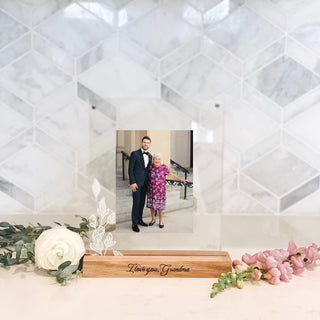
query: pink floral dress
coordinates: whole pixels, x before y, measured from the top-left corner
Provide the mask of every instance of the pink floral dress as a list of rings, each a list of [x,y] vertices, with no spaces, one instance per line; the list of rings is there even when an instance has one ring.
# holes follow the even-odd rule
[[[147,198],[147,207],[156,210],[164,210],[166,205],[166,177],[170,172],[168,167],[164,163],[158,167],[155,167],[152,163],[150,166],[149,179],[150,177]]]

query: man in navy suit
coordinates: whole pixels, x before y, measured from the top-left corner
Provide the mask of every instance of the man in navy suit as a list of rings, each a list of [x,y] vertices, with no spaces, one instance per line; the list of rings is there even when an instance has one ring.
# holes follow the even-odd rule
[[[140,232],[138,225],[144,226],[148,226],[142,219],[143,212],[147,190],[148,184],[149,169],[151,162],[151,156],[149,152],[147,152],[151,145],[151,141],[150,137],[146,136],[142,138],[141,144],[141,148],[131,153],[129,163],[129,171],[130,186],[132,190],[133,197],[132,216],[132,230],[136,232]]]

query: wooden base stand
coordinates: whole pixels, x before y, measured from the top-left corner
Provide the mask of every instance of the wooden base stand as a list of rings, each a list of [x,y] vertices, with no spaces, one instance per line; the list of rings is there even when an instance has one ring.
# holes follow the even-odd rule
[[[170,251],[156,250],[126,251],[122,251],[123,256],[117,256],[109,255],[103,256],[85,255],[83,263],[83,277],[90,277],[94,278],[111,277],[126,278],[135,277],[148,278],[161,277],[200,278],[214,278],[218,277],[223,273],[232,272],[232,262],[228,253],[221,251]]]

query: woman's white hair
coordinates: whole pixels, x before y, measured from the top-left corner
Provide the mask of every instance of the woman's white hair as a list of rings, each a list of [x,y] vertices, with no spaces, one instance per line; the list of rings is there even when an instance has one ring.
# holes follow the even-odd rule
[[[154,162],[155,157],[157,157],[161,158],[161,164],[163,164],[163,158],[161,153],[156,153],[153,155],[152,162],[153,164]]]

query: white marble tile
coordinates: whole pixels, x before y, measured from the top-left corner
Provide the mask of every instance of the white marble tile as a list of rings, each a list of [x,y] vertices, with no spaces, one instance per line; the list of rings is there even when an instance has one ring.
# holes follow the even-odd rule
[[[181,47],[180,47],[164,58],[160,61],[160,72],[162,76],[173,70],[179,66],[183,63],[191,58],[195,55],[200,52],[200,48],[201,42],[200,38],[196,38],[187,43]]]
[[[101,1],[82,1],[77,1],[77,3],[91,12],[96,16],[102,19],[103,20],[112,27],[117,27],[117,13],[112,6],[106,4]]]
[[[319,124],[320,114],[320,104],[318,103],[300,116],[295,118],[287,124],[286,129],[306,143],[319,151],[320,149],[320,128]]]
[[[285,40],[286,39],[282,38],[260,52],[259,52],[254,56],[251,57],[244,62],[244,75],[247,76],[251,73],[255,71],[268,64],[277,58],[284,54],[285,46]]]
[[[179,18],[169,11],[167,11],[162,7],[151,12],[142,18],[124,27],[123,32],[145,49],[158,58],[165,56],[173,50],[195,37],[199,35],[198,30],[186,22]],[[148,28],[149,24],[153,26],[153,28]]]
[[[103,98],[107,99],[110,98],[155,98],[159,97],[159,85],[149,72],[131,60],[130,60],[122,54],[119,54],[111,59],[107,59],[100,62],[86,72],[79,75],[80,82],[99,95]]]
[[[16,59],[20,56],[24,54],[31,49],[31,40],[30,33],[27,33],[26,35],[9,45],[4,49],[0,51],[0,69],[6,65],[7,64]]]
[[[58,11],[73,2],[71,1],[73,0],[47,0],[42,3],[41,2],[41,1],[34,1],[36,6],[33,8],[32,13],[32,21],[33,25],[37,25],[38,24]]]
[[[315,75],[294,60],[287,56],[283,56],[264,68],[256,74],[248,78],[248,82],[269,98],[282,106],[285,106],[302,95],[311,90],[320,84],[320,78]]]
[[[221,0],[189,0],[190,3],[196,8],[202,12],[204,12],[208,10],[213,7],[217,6],[218,5],[223,1]]]
[[[136,0],[129,3],[124,7],[118,11],[118,26],[121,27],[130,22],[142,16],[156,7],[160,1],[158,0]]]
[[[33,38],[33,44],[34,50],[35,50],[52,61],[57,65],[65,72],[70,75],[73,75],[74,71],[74,59],[64,51],[57,46],[51,43],[37,34],[36,32]]]
[[[77,84],[78,97],[84,101],[92,107],[94,105],[95,109],[102,113],[110,119],[114,121],[116,120],[116,107],[109,102],[109,101],[102,98],[86,87],[80,83]]]
[[[284,108],[283,117],[284,122],[290,121],[292,119],[300,114],[304,112],[313,106],[318,104],[320,97],[320,88],[316,87],[315,89],[308,92],[289,104]]]
[[[34,120],[33,119],[33,107],[29,104],[24,101],[20,98],[15,95],[4,88],[0,86],[0,102],[4,103],[5,104],[26,118],[30,121]]]
[[[34,199],[32,195],[23,190],[6,178],[2,176],[0,176],[0,191],[5,194],[24,205],[26,207],[30,209],[34,209]]]
[[[292,192],[285,196],[280,200],[280,211],[282,211],[291,206],[300,200],[303,199],[313,193],[319,189],[319,174],[317,177],[311,180],[302,186],[301,186]]]
[[[244,6],[232,14],[220,23],[209,30],[206,34],[213,40],[226,48],[240,58],[244,59],[265,47],[285,35],[265,20]],[[249,20],[251,24],[247,24]]]
[[[282,135],[282,143],[285,148],[289,151],[298,156],[299,158],[303,160],[309,164],[314,168],[320,170],[320,152],[314,148],[310,147],[305,140],[300,138],[296,136],[292,136],[287,130],[283,130]]]
[[[222,0],[213,7],[207,11],[203,14],[203,23],[205,27],[209,27],[214,24],[220,21],[221,21],[231,14],[237,9],[244,4],[245,0]]]
[[[283,149],[277,149],[251,165],[244,170],[244,173],[280,197],[316,175],[318,171],[313,168],[309,165],[289,152]]]
[[[77,151],[77,159],[78,167],[83,167],[95,159],[101,156],[108,151],[113,151],[116,147],[116,133],[115,126],[108,131],[94,139],[90,144],[85,146],[81,148]]]
[[[159,99],[132,99],[122,100],[115,102],[118,110],[117,127],[118,130],[139,130],[143,129],[166,130],[186,130],[191,128],[191,122],[192,118],[185,113],[182,108],[181,110],[164,101]]]
[[[1,147],[0,148],[0,162],[2,162],[13,155],[14,154],[29,146],[33,143],[33,129],[30,129],[23,132],[19,135],[14,138],[9,142]]]
[[[115,35],[113,35],[109,37],[98,46],[93,48],[93,49],[77,59],[77,73],[79,74],[87,70],[103,59],[109,59],[118,54],[118,37]]]
[[[273,135],[266,138],[261,141],[260,141],[254,146],[244,151],[241,155],[241,167],[243,167],[251,163],[280,145],[280,132],[281,131],[277,132]]]
[[[23,3],[18,0],[9,0],[11,1],[5,0],[0,0],[0,8],[2,9],[14,17],[19,21],[28,26],[32,26],[32,7],[29,6]]]
[[[159,60],[155,58],[149,53],[144,49],[139,46],[133,41],[129,38],[122,34],[120,35],[119,44],[119,50],[122,52],[133,61],[134,61],[144,68],[150,72],[150,73],[155,79],[159,77]]]
[[[24,56],[24,57],[10,65],[6,66],[0,73],[0,84],[9,90],[16,93],[21,97],[28,101],[35,103],[51,93],[58,88],[71,81],[71,77],[66,75],[55,67],[48,63],[48,61],[38,54],[31,53]]]
[[[132,1],[130,0],[102,0],[109,5],[113,6],[116,9],[120,9],[125,6]]]
[[[112,127],[112,121],[105,116],[98,110],[92,110],[90,106],[80,100],[75,100],[70,104],[62,108],[52,115],[42,120],[38,124],[41,129],[63,142],[75,150],[85,145],[89,144],[98,136],[99,136]]]
[[[21,24],[17,21],[6,14],[2,11],[0,9],[0,28],[1,32],[0,45],[0,50],[11,42],[20,37],[24,34],[29,31],[29,29]]]
[[[32,123],[27,119],[20,114],[16,112],[10,108],[1,103],[0,104],[0,116],[1,114],[0,121],[0,147],[8,143],[12,139],[27,129],[31,127]]]
[[[241,97],[242,86],[239,82],[224,91],[213,99],[211,103],[215,104],[219,104],[222,107],[227,107],[232,105],[238,101]]]
[[[243,99],[247,101],[250,105],[256,108],[264,113],[272,119],[280,123],[282,120],[282,113],[284,112],[282,108],[271,100],[249,85],[245,83],[243,85],[243,92],[242,90]]]
[[[115,174],[116,162],[115,164],[116,154],[115,156],[116,149],[107,152],[96,158],[86,165],[85,167],[80,169],[81,173],[88,178],[93,181],[94,178],[98,179],[101,185],[112,192],[116,192],[115,187],[116,189],[116,178]]]
[[[240,189],[244,192],[248,194],[266,207],[270,209],[274,212],[278,212],[278,200],[275,196],[275,195],[267,191],[267,190],[256,184],[254,180],[250,179],[245,175],[241,174],[240,177]]]
[[[269,0],[273,3],[279,6],[280,7],[285,11],[289,13],[295,12],[300,9],[300,10],[304,8],[306,5],[310,4],[315,1],[313,0]]]
[[[288,37],[287,42],[287,55],[291,57],[311,70],[319,75],[320,73],[320,59],[319,54],[305,47],[295,40],[290,37]]]
[[[230,52],[208,38],[208,37],[204,36],[202,39],[202,52],[213,60],[214,62],[223,67],[227,70],[233,73],[237,76],[240,77],[242,74],[242,62],[237,57],[230,53]]]
[[[246,4],[258,14],[265,18],[271,22],[276,26],[284,30],[286,30],[286,24],[287,18],[285,13],[283,10],[279,10],[279,8],[276,4],[271,1],[261,0],[246,0]]]
[[[199,55],[164,78],[163,81],[168,87],[172,88],[185,97],[196,102],[205,102],[212,99],[224,90],[233,85],[237,82],[237,79],[207,58],[202,55]]]
[[[71,166],[75,166],[75,153],[68,147],[64,144],[64,141],[57,141],[59,140],[53,138],[38,128],[36,128],[35,131],[35,140],[42,148],[44,150],[49,154],[53,154],[54,155],[58,158],[66,162]]]
[[[275,122],[268,118],[260,112],[249,106],[241,100],[238,103],[231,107],[225,108],[224,121],[224,138],[229,143],[238,151],[242,152],[251,147],[263,138],[272,134],[278,130],[278,126]]]
[[[42,23],[36,30],[38,32],[49,40],[55,43],[55,44],[74,56],[79,56],[92,47],[110,35],[114,31],[105,22],[92,14],[80,6],[74,3],[68,6]]]
[[[72,83],[68,85],[57,89],[43,99],[38,102],[35,106],[36,118],[36,122],[43,118],[55,112],[63,106],[71,102],[76,96],[76,83]]]
[[[9,178],[13,183],[34,195],[39,195],[44,191],[49,189],[51,185],[63,182],[64,176],[70,172],[70,168],[65,166],[54,158],[50,156],[37,146],[34,146],[17,154],[8,161],[5,161],[0,168],[0,174]]]

